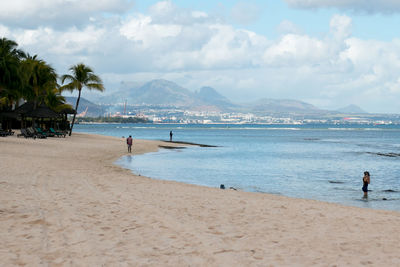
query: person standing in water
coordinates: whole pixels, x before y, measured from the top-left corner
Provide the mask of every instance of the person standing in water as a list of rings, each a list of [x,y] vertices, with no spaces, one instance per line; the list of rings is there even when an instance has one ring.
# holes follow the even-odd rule
[[[364,174],[363,181],[363,185],[362,189],[364,193],[364,198],[367,198],[368,196],[368,186],[370,183],[370,175],[368,171],[365,171]]]
[[[133,141],[132,136],[131,138],[131,134],[127,139],[126,142],[127,140],[128,152],[129,153],[131,153],[131,149]]]
[[[172,139],[173,135],[172,131],[170,131],[170,142],[172,142]]]

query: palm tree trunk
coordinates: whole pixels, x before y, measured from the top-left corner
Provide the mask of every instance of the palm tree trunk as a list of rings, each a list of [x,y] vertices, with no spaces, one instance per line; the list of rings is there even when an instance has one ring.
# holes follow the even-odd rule
[[[36,109],[38,105],[37,104],[37,100],[35,99],[33,103],[34,103],[33,108],[33,110],[37,110]],[[36,119],[33,117],[32,120],[32,127],[35,128]]]
[[[72,122],[69,134],[69,136],[71,136],[73,127],[75,122],[76,115],[78,111],[78,108],[81,94],[81,90],[77,90],[79,91],[77,100],[75,109],[75,113],[74,113]]]

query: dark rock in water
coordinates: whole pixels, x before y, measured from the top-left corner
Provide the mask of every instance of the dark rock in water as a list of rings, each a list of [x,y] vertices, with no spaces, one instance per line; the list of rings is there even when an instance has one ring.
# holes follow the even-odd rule
[[[329,183],[338,184],[344,184],[344,182],[340,181],[329,180]]]
[[[387,200],[387,198],[382,198],[382,200]]]
[[[214,145],[200,144],[191,142],[179,141],[172,141],[164,140],[160,140],[160,141],[172,143],[181,144],[188,145],[192,145],[202,147],[208,147],[212,148],[215,147],[219,147]]]
[[[159,145],[160,148],[169,149],[184,149],[187,147],[179,147],[169,146]]]
[[[393,193],[397,193],[398,191],[390,189],[386,189],[388,190],[384,190],[381,192]]]
[[[225,189],[225,188],[224,184],[221,184],[220,187],[220,189]]]
[[[367,154],[371,154],[380,156],[391,157],[400,157],[400,154],[398,153],[388,153],[376,152],[378,153],[372,152],[366,152]]]
[[[399,157],[400,155],[400,154],[394,153],[378,153],[376,154],[380,156],[393,157]]]

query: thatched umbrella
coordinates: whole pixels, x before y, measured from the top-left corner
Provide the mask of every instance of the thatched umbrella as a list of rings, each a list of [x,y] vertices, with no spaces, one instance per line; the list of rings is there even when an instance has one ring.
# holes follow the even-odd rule
[[[15,113],[19,115],[22,115],[33,110],[34,108],[34,103],[32,102],[27,102],[23,104],[14,110]]]
[[[6,118],[17,119],[18,115],[18,114],[13,111],[8,111],[4,112],[0,112],[0,118]]]
[[[18,116],[21,120],[22,125],[26,119],[27,118],[38,119],[42,119],[46,118],[51,119],[57,119],[62,118],[62,116],[46,106],[46,105],[42,104],[35,108],[34,109],[34,104],[31,102],[27,102],[20,106],[16,109],[14,111]]]
[[[49,119],[61,118],[61,115],[52,110],[46,106],[45,105],[41,105],[34,109],[33,109],[29,111],[24,114],[23,113],[24,117],[37,118],[51,118]]]
[[[0,130],[8,130],[12,128],[12,123],[17,120],[18,114],[12,111],[2,111],[4,112],[0,112]]]

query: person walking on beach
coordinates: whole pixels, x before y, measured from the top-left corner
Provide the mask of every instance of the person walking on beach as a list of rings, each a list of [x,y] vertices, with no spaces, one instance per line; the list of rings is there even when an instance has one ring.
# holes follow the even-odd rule
[[[131,138],[131,134],[127,139],[126,142],[127,140],[128,152],[129,153],[131,153],[131,149],[133,141],[132,136]]]
[[[368,171],[365,171],[364,174],[363,181],[363,185],[362,189],[364,193],[364,198],[367,198],[368,196],[368,186],[370,183],[370,175]]]
[[[173,135],[172,131],[170,131],[170,142],[172,142],[172,139]]]

